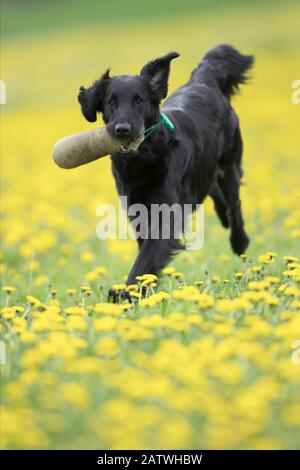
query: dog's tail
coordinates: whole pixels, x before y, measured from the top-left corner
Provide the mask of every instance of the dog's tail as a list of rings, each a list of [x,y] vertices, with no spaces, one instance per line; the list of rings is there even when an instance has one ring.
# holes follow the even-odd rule
[[[205,56],[201,65],[207,64],[211,75],[215,78],[221,91],[228,99],[239,90],[239,84],[247,83],[248,77],[246,73],[252,66],[254,62],[254,56],[250,55],[241,55],[236,49],[229,45],[219,45],[208,52]],[[200,71],[202,67],[200,66],[198,70]],[[195,73],[198,72],[196,68]]]

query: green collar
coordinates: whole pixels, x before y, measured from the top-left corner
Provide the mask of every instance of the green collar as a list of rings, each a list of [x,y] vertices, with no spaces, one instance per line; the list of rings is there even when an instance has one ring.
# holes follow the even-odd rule
[[[151,135],[155,130],[162,126],[164,126],[169,130],[173,132],[175,128],[173,124],[169,118],[162,112],[160,112],[160,116],[161,120],[157,123],[144,130],[144,137],[145,139]]]

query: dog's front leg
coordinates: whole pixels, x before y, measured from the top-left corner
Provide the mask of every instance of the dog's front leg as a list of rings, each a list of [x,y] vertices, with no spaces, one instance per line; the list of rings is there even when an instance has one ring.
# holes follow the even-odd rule
[[[127,283],[129,285],[137,283],[136,276],[147,274],[153,274],[157,275],[162,268],[166,265],[171,256],[173,252],[176,248],[180,248],[179,244],[176,240],[160,239],[155,240],[151,239],[145,240],[140,249],[136,260],[128,276]]]
[[[127,281],[128,285],[137,283],[136,277],[145,274],[152,274],[157,275],[162,268],[166,265],[174,252],[183,248],[179,241],[182,231],[183,223],[181,206],[177,203],[169,202],[160,205],[154,204],[153,212],[146,223],[148,229],[144,231],[147,233],[147,238],[143,239],[142,243],[139,243],[139,252],[136,260],[129,274]],[[154,211],[158,206],[161,211],[161,217]]]

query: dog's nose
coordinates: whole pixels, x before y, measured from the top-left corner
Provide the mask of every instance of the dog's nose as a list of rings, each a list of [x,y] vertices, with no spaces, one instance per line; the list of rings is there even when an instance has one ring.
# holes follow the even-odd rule
[[[122,136],[126,136],[130,134],[131,130],[131,125],[128,123],[120,123],[116,124],[114,129],[116,134],[117,135],[121,137]]]

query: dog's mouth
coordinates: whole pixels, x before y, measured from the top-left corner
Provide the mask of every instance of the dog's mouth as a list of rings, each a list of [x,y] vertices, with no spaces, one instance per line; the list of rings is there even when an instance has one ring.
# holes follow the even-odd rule
[[[143,142],[144,138],[143,136],[136,138],[135,140],[128,143],[124,145],[121,144],[120,146],[121,150],[121,153],[127,154],[132,152],[136,152],[138,149],[139,145]]]
[[[119,143],[121,153],[126,154],[132,153],[137,151],[139,146],[143,141],[145,137],[144,136],[144,125],[143,127],[138,134],[138,135],[125,138],[121,138],[114,135],[110,132],[110,133],[115,140]]]
[[[126,154],[130,153],[137,150],[135,149],[137,148],[133,148],[129,146],[125,146],[121,145],[120,148],[121,149],[121,153]]]
[[[137,134],[136,130],[129,135],[125,136],[117,135],[114,131],[112,124],[108,123],[106,126],[108,133],[117,145],[119,145],[119,152],[123,155],[137,153],[139,145],[143,142],[144,138],[144,127],[143,125]]]

